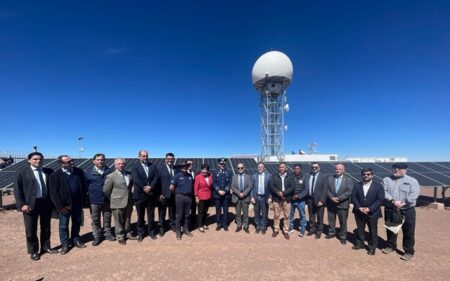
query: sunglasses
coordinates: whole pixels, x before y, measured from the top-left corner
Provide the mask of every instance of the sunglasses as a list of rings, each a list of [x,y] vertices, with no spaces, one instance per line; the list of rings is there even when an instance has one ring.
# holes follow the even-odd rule
[[[245,168],[243,167],[238,167],[237,169],[239,170],[243,170]]]

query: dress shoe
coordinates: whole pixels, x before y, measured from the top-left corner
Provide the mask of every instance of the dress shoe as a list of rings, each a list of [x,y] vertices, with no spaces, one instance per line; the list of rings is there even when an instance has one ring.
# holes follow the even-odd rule
[[[206,230],[210,229],[207,227],[209,226],[204,225],[203,228]]]
[[[331,239],[335,238],[335,235],[331,235],[327,234],[325,237],[325,239]]]
[[[176,234],[176,238],[177,240],[181,240],[182,238],[182,236],[180,232],[177,232]]]
[[[47,253],[50,254],[54,254],[59,253],[59,251],[55,249],[49,248],[45,249],[43,249],[41,250],[41,254]]]
[[[156,240],[157,238],[156,234],[152,233],[150,236],[150,237],[152,240]]]
[[[251,233],[250,232],[248,227],[244,227],[244,231],[247,233]]]
[[[163,228],[160,228],[159,232],[159,236],[162,237],[164,236],[165,232]]]
[[[369,249],[367,253],[369,255],[375,255],[375,249]]]
[[[121,238],[123,239],[118,239],[118,243],[121,245],[126,245],[127,244],[125,239]]]
[[[61,251],[60,249],[60,254],[63,255],[67,254],[68,253],[70,249],[68,245],[66,246],[62,246]]]
[[[319,234],[315,236],[315,239],[320,239],[321,238],[321,234]]]
[[[200,230],[198,231],[204,233],[205,231],[203,227],[201,227],[197,230]]]
[[[395,252],[395,250],[389,247],[384,248],[382,249],[382,253],[387,254],[391,254],[389,253]]]
[[[134,236],[130,233],[129,232],[126,236],[126,239],[131,240],[136,240],[139,238],[136,236]]]
[[[80,241],[76,240],[78,241],[74,241],[74,246],[78,248],[86,248],[86,245]]]
[[[362,245],[355,245],[351,248],[354,250],[357,250],[364,249],[364,246]]]
[[[313,232],[309,232],[308,231],[307,236],[311,236],[315,233]]]
[[[259,234],[260,233],[260,229],[257,228],[255,231],[255,234]]]
[[[170,229],[174,232],[176,232],[176,230],[175,226],[171,226],[171,228]]]
[[[241,228],[240,226],[236,228],[235,232],[240,232],[242,230],[242,226]]]
[[[40,255],[39,254],[35,252],[36,253],[32,253],[30,256],[31,260],[36,261],[40,259]]]
[[[224,231],[228,231],[229,230],[227,226],[223,227]]]
[[[401,255],[401,259],[405,261],[408,261],[410,260],[415,256],[409,253],[405,253],[402,257]]]
[[[144,236],[142,235],[138,235],[137,240],[138,242],[142,242],[144,238]]]
[[[287,232],[283,232],[283,235],[286,240],[289,240],[290,238],[288,233]]]
[[[343,245],[345,245],[347,241],[345,240],[347,239],[340,239],[340,243]]]
[[[279,232],[280,231],[274,231],[272,234],[272,236],[273,238],[277,236],[278,236]]]
[[[97,246],[101,243],[101,239],[99,238],[94,238],[94,240],[92,242],[92,246]]]
[[[183,231],[184,235],[191,237],[195,236],[189,231],[184,231],[184,233]]]
[[[222,227],[221,226],[217,226],[216,229],[216,231],[220,231]]]
[[[116,241],[116,237],[113,235],[107,235],[106,237],[105,235],[105,240],[112,241]]]
[[[264,235],[266,234],[266,229],[262,229],[264,230],[261,230],[261,234]]]

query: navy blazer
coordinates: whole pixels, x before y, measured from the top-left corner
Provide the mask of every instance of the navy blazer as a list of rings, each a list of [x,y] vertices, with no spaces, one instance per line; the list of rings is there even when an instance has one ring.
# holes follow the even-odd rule
[[[361,182],[356,184],[352,194],[353,212],[358,215],[366,215],[359,211],[359,207],[368,207],[369,211],[368,218],[382,218],[381,206],[385,198],[384,193],[384,189],[382,185],[378,182],[372,181],[372,182],[366,195],[364,198],[363,185]]]
[[[38,183],[30,166],[26,167],[17,174],[15,181],[14,191],[14,195],[16,202],[16,207],[20,210],[22,206],[27,205],[33,210],[35,206],[36,195]],[[45,173],[47,182],[47,199],[51,198],[50,197],[49,182],[50,175],[54,171],[48,168],[43,168],[43,172]]]
[[[271,194],[269,186],[269,182],[271,177],[271,174],[266,170],[264,173],[264,197],[266,201],[270,198]],[[258,194],[259,175],[258,171],[257,173],[253,174],[251,178],[252,180],[252,186],[253,184],[251,195],[252,198],[256,198]]]
[[[50,195],[53,203],[58,211],[65,207],[72,207],[72,197],[66,173],[60,168],[50,175],[49,182]],[[77,176],[79,180],[81,195],[82,202],[81,203],[85,206],[89,205],[88,202],[88,190],[85,179],[83,170],[76,167],[72,167],[73,175]]]
[[[171,198],[171,196],[175,196],[172,194],[174,194],[169,188],[171,183],[172,177],[172,176],[169,171],[166,164],[165,163],[160,166],[159,165],[158,169],[159,186],[162,194],[166,200]],[[173,166],[174,171],[174,175],[176,175],[179,171]]]
[[[158,176],[157,169],[155,165],[151,163],[147,163],[148,169],[148,176],[147,176],[143,167],[140,161],[132,167],[131,172],[131,176],[133,180],[133,189],[132,196],[133,200],[137,201],[141,201],[146,199],[150,196],[159,196],[160,190],[158,184]],[[151,186],[152,188],[151,192],[148,194],[142,190],[144,186]]]

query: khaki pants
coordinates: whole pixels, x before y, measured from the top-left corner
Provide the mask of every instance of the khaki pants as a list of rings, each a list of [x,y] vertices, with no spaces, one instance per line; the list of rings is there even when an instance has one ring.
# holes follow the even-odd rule
[[[274,230],[279,232],[280,228],[280,220],[281,220],[280,216],[283,215],[283,231],[287,232],[288,231],[289,223],[289,217],[291,205],[291,203],[283,200],[284,201],[278,202],[273,202],[274,206]]]

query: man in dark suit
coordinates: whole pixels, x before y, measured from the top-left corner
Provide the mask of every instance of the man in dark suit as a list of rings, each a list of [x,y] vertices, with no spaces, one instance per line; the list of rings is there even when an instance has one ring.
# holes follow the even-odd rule
[[[356,184],[352,194],[353,212],[354,213],[357,226],[357,233],[356,244],[351,248],[357,250],[364,248],[365,232],[365,226],[367,223],[369,231],[368,252],[369,255],[375,255],[378,239],[377,224],[378,226],[378,219],[382,217],[381,209],[380,207],[384,200],[384,187],[379,183],[373,181],[373,177],[374,177],[372,169],[363,169],[361,173],[362,177],[362,182]]]
[[[284,236],[288,241],[289,237],[288,231],[289,225],[289,218],[291,203],[292,196],[294,195],[294,188],[292,176],[287,174],[287,167],[286,163],[280,163],[278,166],[278,174],[272,176],[269,182],[270,189],[272,194],[272,198],[274,206],[274,231],[271,237],[275,237],[279,234],[281,217],[279,216],[283,215],[283,226],[282,231]]]
[[[131,170],[131,175],[133,179],[133,192],[132,196],[135,203],[137,214],[137,224],[138,242],[142,242],[145,235],[145,214],[147,211],[148,229],[148,234],[151,239],[156,239],[156,230],[154,223],[155,210],[160,194],[160,190],[158,186],[158,174],[156,166],[148,161],[148,152],[142,149],[139,153],[139,161]]]
[[[132,239],[131,230],[131,218],[133,207],[132,196],[131,191],[133,184],[131,175],[125,169],[125,160],[122,158],[116,158],[114,163],[116,170],[108,175],[106,178],[104,188],[103,186],[103,191],[110,200],[110,206],[114,218],[115,226],[115,233],[120,245],[126,245],[126,239]]]
[[[51,198],[58,212],[59,224],[59,234],[62,247],[60,253],[63,255],[69,251],[72,244],[79,248],[85,248],[86,246],[81,242],[79,233],[82,219],[82,213],[83,203],[87,201],[87,188],[83,170],[73,166],[73,161],[69,155],[62,155],[57,158],[58,162],[62,167],[50,175],[50,180],[49,182]],[[69,222],[70,218],[72,222],[72,227],[70,237],[69,234]]]
[[[335,227],[336,225],[336,213],[338,217],[340,226],[340,232],[338,237],[342,245],[346,244],[347,230],[347,223],[349,204],[353,189],[353,180],[345,174],[345,167],[341,162],[335,165],[335,175],[329,177],[327,184],[327,195],[328,199],[327,206],[328,211],[329,231],[328,235],[324,238],[329,239],[334,238],[336,233]]]
[[[243,225],[245,233],[249,233],[249,221],[248,214],[251,195],[250,194],[252,188],[252,184],[250,176],[244,172],[245,168],[243,163],[238,163],[237,168],[238,173],[233,176],[231,185],[232,197],[232,201],[235,205],[236,215],[236,222],[237,226],[236,231],[237,232],[241,231]],[[242,214],[243,216],[243,222],[242,219]]]
[[[190,210],[190,217],[189,228],[192,230],[196,228],[196,214],[197,206],[194,193],[192,193],[192,197],[191,200],[192,202]],[[195,183],[195,178],[198,173],[194,168],[194,160],[192,159],[188,159],[186,162],[188,165],[187,173],[189,173],[194,181],[194,185]]]
[[[256,234],[260,233],[265,234],[267,229],[268,221],[268,213],[269,207],[268,207],[270,195],[269,182],[271,175],[266,169],[264,162],[259,162],[257,166],[258,172],[252,175],[252,186],[251,201],[254,206],[254,217],[256,228]]]
[[[309,192],[307,200],[309,220],[309,229],[308,236],[315,234],[315,239],[320,239],[323,232],[323,222],[325,205],[327,192],[326,191],[326,177],[320,170],[320,166],[318,162],[312,162],[311,165],[311,170],[310,174],[306,177],[305,182],[305,187]]]
[[[231,172],[226,169],[226,163],[227,159],[221,157],[218,161],[218,169],[213,172],[213,198],[215,206],[216,212],[216,221],[217,225],[216,227],[216,231],[220,231],[222,228],[226,231],[228,231],[228,203],[230,196],[230,191],[232,175]]]
[[[31,164],[18,173],[15,182],[14,193],[17,209],[23,213],[26,235],[28,253],[30,254],[32,260],[40,260],[39,249],[39,241],[37,235],[37,224],[39,218],[40,224],[40,233],[41,253],[57,253],[57,250],[51,249],[50,244],[51,229],[50,226],[52,206],[48,188],[48,182],[50,175],[53,171],[47,168],[42,168],[43,156],[40,152],[33,152],[28,155],[28,162]]]
[[[160,230],[159,235],[163,236],[165,232],[164,228],[164,224],[167,208],[169,211],[169,225],[171,230],[175,232],[176,218],[176,212],[175,197],[174,193],[170,189],[171,181],[174,175],[178,173],[174,166],[175,157],[173,153],[167,153],[165,157],[165,163],[158,168],[159,185],[161,192],[160,198],[159,213],[159,226]]]

